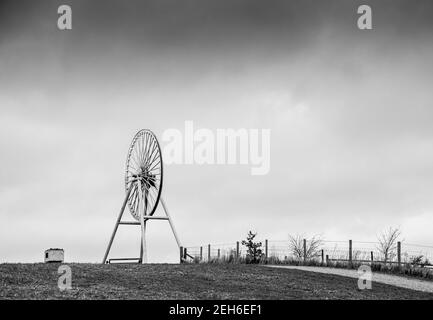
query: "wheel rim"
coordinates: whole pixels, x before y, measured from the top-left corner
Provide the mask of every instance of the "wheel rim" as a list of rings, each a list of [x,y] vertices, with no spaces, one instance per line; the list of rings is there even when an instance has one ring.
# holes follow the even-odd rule
[[[163,165],[160,147],[155,135],[151,130],[143,129],[136,134],[133,139],[128,153],[126,165],[125,184],[126,193],[131,187],[131,191],[128,200],[128,206],[132,216],[138,221],[140,218],[140,197],[144,202],[144,216],[153,215],[158,205],[162,187],[163,175]],[[141,183],[141,191],[139,186]]]

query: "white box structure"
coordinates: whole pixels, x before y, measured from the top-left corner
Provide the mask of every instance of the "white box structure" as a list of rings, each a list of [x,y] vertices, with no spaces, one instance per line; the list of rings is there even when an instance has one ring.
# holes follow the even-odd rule
[[[54,262],[58,262],[62,263],[64,260],[64,250],[59,248],[52,248],[45,250],[44,261],[46,263]]]

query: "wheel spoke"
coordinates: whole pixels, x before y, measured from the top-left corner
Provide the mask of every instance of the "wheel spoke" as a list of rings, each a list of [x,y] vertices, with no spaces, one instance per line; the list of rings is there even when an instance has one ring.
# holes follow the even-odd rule
[[[149,135],[149,140],[148,138],[147,143],[146,147],[147,145],[145,156],[145,158],[143,162],[143,166],[146,167],[147,165],[147,164],[149,157],[149,153],[151,146],[152,148],[152,143],[153,141],[151,137]]]
[[[150,140],[150,136],[146,134],[145,137],[145,141],[143,138],[143,143],[145,143],[145,147],[143,148],[142,159],[142,166],[145,167],[149,145]]]
[[[152,158],[157,158],[158,154],[159,153],[155,153],[155,150],[157,150],[157,145],[155,144],[150,155],[147,158],[147,160],[145,166],[148,167],[149,167],[151,159],[152,160],[154,159]]]

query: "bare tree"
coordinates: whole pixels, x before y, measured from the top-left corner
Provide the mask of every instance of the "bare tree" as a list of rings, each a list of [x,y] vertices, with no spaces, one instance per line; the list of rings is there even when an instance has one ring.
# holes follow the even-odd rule
[[[289,235],[289,249],[292,254],[299,260],[304,259],[304,237],[298,234],[294,236]],[[315,257],[320,256],[320,247],[323,241],[321,240],[320,236],[314,236],[310,238],[306,238],[305,259],[309,259]]]
[[[303,251],[303,237],[299,235],[297,235],[293,236],[289,235],[289,249],[292,254],[298,259],[302,259],[304,254]]]
[[[393,228],[391,227],[387,230],[382,232],[378,237],[379,245],[378,243],[378,248],[379,252],[383,255],[385,264],[386,263],[393,260],[392,259],[396,256],[397,244],[398,240],[401,235],[401,230],[400,232],[399,228]]]

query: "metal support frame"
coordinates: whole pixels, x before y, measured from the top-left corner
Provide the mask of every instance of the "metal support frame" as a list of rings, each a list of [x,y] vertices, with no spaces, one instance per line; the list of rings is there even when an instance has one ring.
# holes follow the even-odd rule
[[[147,220],[167,220],[169,223],[175,238],[177,244],[180,249],[181,244],[173,223],[170,216],[166,205],[162,197],[159,198],[166,216],[153,216],[145,215],[146,204],[143,200],[143,196],[140,192],[140,221],[121,221],[123,214],[125,210],[128,199],[133,188],[132,182],[130,187],[126,194],[126,196],[115,224],[114,229],[111,236],[102,262],[103,264],[109,262],[107,259],[119,225],[141,225],[140,259],[134,258],[110,259],[114,261],[121,260],[137,260],[143,264],[147,262],[147,250],[145,234],[146,232],[146,224]],[[141,182],[137,179],[138,186],[141,191]]]
[[[147,263],[147,250],[145,233],[146,229],[146,220],[144,220],[145,213],[147,209],[147,205],[148,204],[143,201],[143,195],[141,191],[142,189],[142,185],[140,180],[137,180],[139,193],[138,191],[139,197],[139,205],[138,209],[140,213],[141,235],[141,250],[140,248],[141,256],[140,254],[141,262],[142,264]],[[147,191],[146,189],[146,193],[147,195]]]
[[[119,214],[113,231],[107,248],[105,252],[104,257],[102,262],[103,264],[106,263],[108,255],[110,250],[116,233],[123,214],[127,203],[127,201],[132,190],[132,183],[128,191],[127,192],[125,199],[123,203]]]

